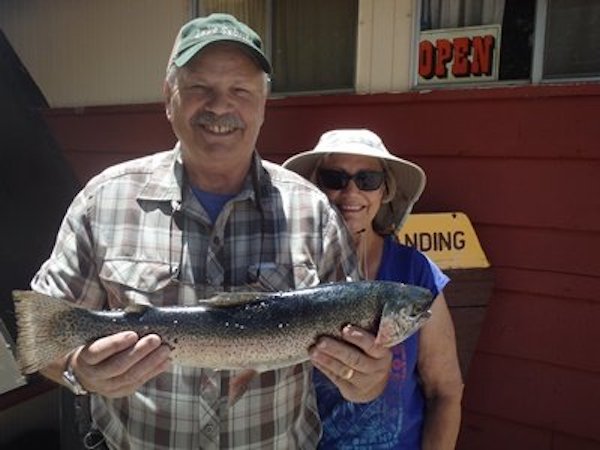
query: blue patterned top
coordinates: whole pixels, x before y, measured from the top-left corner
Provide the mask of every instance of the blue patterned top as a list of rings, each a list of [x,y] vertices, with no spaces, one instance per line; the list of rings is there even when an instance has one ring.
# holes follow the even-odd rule
[[[371,449],[420,450],[425,407],[425,398],[419,383],[419,376],[417,368],[418,340],[419,332],[393,348],[392,372],[383,394],[373,401],[365,404],[348,402],[344,400],[336,386],[332,383],[318,370],[314,369],[314,379],[317,395],[319,412],[323,425],[323,435],[319,445],[319,449]],[[433,262],[416,249],[398,243],[386,236],[381,264],[377,276],[378,280],[397,281],[429,288],[436,297],[450,280]]]

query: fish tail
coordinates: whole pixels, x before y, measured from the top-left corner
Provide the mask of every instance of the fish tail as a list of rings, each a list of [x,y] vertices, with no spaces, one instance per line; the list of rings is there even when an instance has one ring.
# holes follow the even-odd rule
[[[40,370],[59,357],[65,354],[73,348],[66,345],[64,331],[64,325],[61,321],[61,317],[76,307],[67,302],[32,291],[13,291],[18,330],[17,343],[17,358],[21,371],[25,374],[30,374]]]

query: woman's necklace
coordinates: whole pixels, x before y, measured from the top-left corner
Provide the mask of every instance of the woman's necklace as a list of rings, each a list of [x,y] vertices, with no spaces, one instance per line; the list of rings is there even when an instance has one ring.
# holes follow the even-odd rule
[[[384,238],[371,230],[362,230],[357,238],[358,241],[356,246],[362,275],[368,280],[375,280],[380,265],[383,248]]]

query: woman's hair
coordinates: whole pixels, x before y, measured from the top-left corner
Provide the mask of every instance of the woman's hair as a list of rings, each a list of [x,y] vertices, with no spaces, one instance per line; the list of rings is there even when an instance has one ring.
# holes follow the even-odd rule
[[[382,159],[378,159],[381,165],[385,175],[384,186],[385,184],[385,190],[384,195],[382,199],[382,205],[388,203],[393,200],[395,196],[397,187],[396,181],[394,175],[389,166],[388,162]]]
[[[314,185],[319,186],[318,181],[318,174],[317,176],[318,171],[322,165],[325,158],[329,156],[331,154],[327,153],[319,157],[314,165],[314,166],[308,178],[308,180],[312,182]]]

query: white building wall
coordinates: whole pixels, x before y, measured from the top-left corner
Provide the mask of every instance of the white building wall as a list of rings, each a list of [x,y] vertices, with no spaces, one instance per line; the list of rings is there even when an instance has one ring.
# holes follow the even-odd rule
[[[413,6],[414,0],[360,0],[357,51],[356,90],[360,93],[393,92],[406,91],[410,89],[411,53],[414,23],[413,14]]]
[[[51,107],[146,103],[161,101],[161,92],[166,64],[173,40],[179,28],[189,18],[189,2],[185,0],[1,0],[0,5],[0,27],[23,63],[44,94]]]
[[[0,27],[53,108],[162,102],[161,90],[165,67],[174,37],[181,25],[189,18],[192,1],[184,0],[0,0]],[[358,93],[395,92],[410,89],[410,54],[412,42],[413,14],[413,0],[359,0],[359,18],[355,85]]]

